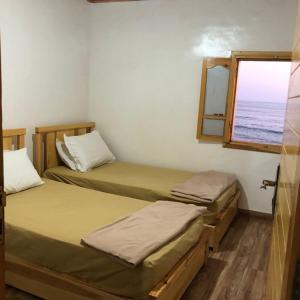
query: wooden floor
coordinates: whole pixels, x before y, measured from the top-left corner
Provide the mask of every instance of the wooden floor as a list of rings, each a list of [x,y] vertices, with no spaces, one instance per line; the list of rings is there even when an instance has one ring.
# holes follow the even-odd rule
[[[231,228],[225,237],[221,245],[219,253],[211,254],[205,267],[200,271],[184,295],[182,300],[224,300],[228,299],[233,300],[262,300],[266,299],[265,294],[266,271],[268,260],[271,231],[271,220],[254,217],[249,217],[241,214],[234,222]],[[24,293],[12,288],[7,288],[7,300],[38,300],[39,298]]]
[[[234,222],[231,228],[223,240],[219,252],[211,255],[210,256],[206,265],[198,274],[185,294],[182,300],[198,300],[196,299],[224,300],[228,299],[233,300],[262,300],[266,299],[265,293],[266,279],[271,233],[272,221],[269,219],[265,219],[257,217],[249,217],[241,214]]]

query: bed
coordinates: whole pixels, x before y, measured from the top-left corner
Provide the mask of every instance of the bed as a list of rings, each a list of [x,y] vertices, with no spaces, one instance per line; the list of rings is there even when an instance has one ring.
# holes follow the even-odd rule
[[[175,183],[183,182],[191,177],[194,173],[183,171],[135,164],[126,162],[117,161],[115,162],[106,164],[86,172],[82,172],[74,171],[65,166],[59,166],[47,169],[44,173],[44,177],[58,181],[75,185],[104,192],[150,201],[164,200],[177,201],[199,205],[199,202],[188,199],[176,197],[170,194],[170,190]],[[214,225],[217,221],[218,216],[227,206],[233,198],[237,190],[237,183],[235,182],[225,190],[217,200],[211,204],[206,203],[202,204],[208,208],[204,216],[204,220],[206,224]]]
[[[80,237],[89,231],[149,205],[148,201],[139,200],[96,191],[45,179],[45,184],[7,197],[6,218],[6,283],[46,299],[79,299],[179,299],[195,275],[204,264],[207,254],[207,247],[210,229],[205,226],[201,217],[192,222],[186,230],[170,242],[146,258],[142,264],[135,268],[129,268],[103,253],[80,244]],[[25,130],[4,131],[5,138],[4,142],[5,150],[10,150],[24,145]]]
[[[191,177],[195,173],[185,171],[154,167],[124,162],[119,161],[101,166],[85,173],[74,171],[66,167],[60,159],[56,150],[55,139],[63,140],[64,133],[69,136],[85,134],[92,131],[95,127],[95,122],[88,122],[84,123],[57,126],[35,127],[35,165],[38,172],[48,178],[59,181],[101,191],[149,201],[164,200],[168,200],[186,202],[196,204],[193,201],[175,197],[170,194],[170,190],[173,185],[184,181]],[[207,206],[208,210],[204,217],[204,223],[210,225],[212,233],[210,243],[210,248],[217,252],[221,240],[227,231],[238,211],[238,201],[240,196],[240,192],[235,181],[213,204],[201,203],[201,205]]]

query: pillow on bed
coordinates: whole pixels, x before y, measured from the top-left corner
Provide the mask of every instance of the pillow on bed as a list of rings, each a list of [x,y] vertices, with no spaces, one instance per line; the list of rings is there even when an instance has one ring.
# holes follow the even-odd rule
[[[28,156],[26,147],[20,150],[12,151],[8,151],[3,153],[4,167],[4,189],[7,194],[11,194],[43,184],[43,182],[34,167],[31,161]]]
[[[70,169],[75,170],[76,170],[76,165],[64,142],[62,142],[58,140],[56,140],[56,147],[60,157],[62,160]]]
[[[72,157],[75,162],[78,171],[85,172],[92,168],[114,161],[115,157],[109,149],[98,132],[99,131],[94,131],[90,133],[78,136],[64,136],[65,144],[68,150]]]

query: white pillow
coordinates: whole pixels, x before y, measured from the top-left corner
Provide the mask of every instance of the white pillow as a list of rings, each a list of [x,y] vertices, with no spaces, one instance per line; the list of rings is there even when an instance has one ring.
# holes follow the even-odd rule
[[[62,160],[70,169],[75,170],[76,170],[76,165],[64,142],[58,141],[60,140],[56,140],[56,147],[60,157]]]
[[[20,150],[12,151],[8,151],[3,153],[4,165],[4,189],[7,194],[15,193],[20,191],[44,184],[34,167],[31,161],[28,156],[26,147]]]
[[[65,144],[68,150],[72,157],[75,162],[78,171],[85,172],[92,168],[114,161],[115,157],[109,149],[98,132],[99,131],[94,131],[90,133],[78,136],[64,136]]]

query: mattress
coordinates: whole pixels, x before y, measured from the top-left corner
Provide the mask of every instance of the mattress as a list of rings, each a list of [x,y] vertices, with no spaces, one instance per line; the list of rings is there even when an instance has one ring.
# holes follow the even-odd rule
[[[45,179],[45,184],[38,187],[8,196],[6,211],[6,251],[7,256],[34,266],[45,268],[63,275],[68,275],[88,283],[92,286],[111,293],[136,299],[146,299],[149,292],[172,268],[178,261],[198,240],[203,228],[203,218],[200,217],[193,221],[187,229],[175,239],[151,255],[135,268],[129,268],[110,256],[80,243],[81,237],[91,231],[147,206],[149,202],[100,192]]]
[[[198,204],[200,203],[189,199],[180,198],[170,195],[171,188],[176,184],[181,183],[185,181],[196,173],[172,169],[162,168],[117,161],[112,163],[101,166],[84,173],[72,170],[64,166],[60,166],[46,170],[44,176],[50,179],[108,193],[120,195],[149,201],[164,200],[178,201],[188,203]],[[215,224],[219,213],[227,207],[237,190],[237,183],[235,182],[222,193],[215,202],[210,204],[206,202],[200,204],[208,208],[207,212],[204,216],[204,220],[205,224]]]

